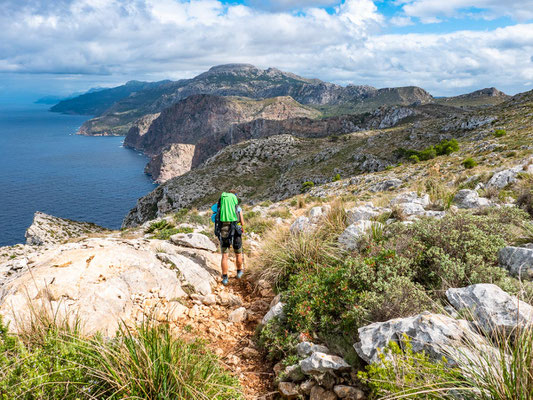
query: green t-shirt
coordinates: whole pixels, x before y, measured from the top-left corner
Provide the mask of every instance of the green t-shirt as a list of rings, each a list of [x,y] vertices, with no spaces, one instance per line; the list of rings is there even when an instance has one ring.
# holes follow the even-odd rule
[[[238,200],[235,194],[223,192],[221,196],[221,200],[220,221],[223,222],[229,222],[238,221],[238,219],[236,211],[236,207],[238,203]]]

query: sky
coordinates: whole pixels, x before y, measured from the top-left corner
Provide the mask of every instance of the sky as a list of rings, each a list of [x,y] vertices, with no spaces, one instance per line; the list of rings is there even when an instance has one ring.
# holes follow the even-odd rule
[[[437,96],[454,95],[492,86],[511,94],[533,89],[533,0],[214,0],[0,0],[0,101],[13,101],[46,95],[66,95],[96,87],[116,86],[132,79],[151,81],[192,77],[215,65],[231,63],[250,63],[262,68],[274,67],[304,76],[342,84],[363,84],[381,87],[417,85]]]

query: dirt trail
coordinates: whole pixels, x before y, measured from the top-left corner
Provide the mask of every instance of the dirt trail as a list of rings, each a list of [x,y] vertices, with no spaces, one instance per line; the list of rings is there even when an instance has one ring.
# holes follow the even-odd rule
[[[182,335],[207,339],[208,345],[221,359],[227,369],[235,374],[240,380],[244,395],[246,400],[261,399],[271,399],[276,390],[273,384],[274,375],[272,365],[255,345],[254,338],[257,326],[268,309],[273,296],[272,290],[257,288],[248,280],[246,273],[242,280],[234,279],[235,273],[230,270],[230,284],[225,288],[221,283],[213,290],[216,300],[216,304],[205,305],[199,300],[193,300],[190,305],[189,313],[176,324],[177,331]],[[244,306],[246,310],[245,320],[241,322],[232,322],[229,318],[230,313]]]

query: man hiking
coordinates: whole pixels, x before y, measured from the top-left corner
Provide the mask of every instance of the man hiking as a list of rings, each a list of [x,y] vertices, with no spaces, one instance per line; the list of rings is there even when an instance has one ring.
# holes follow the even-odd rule
[[[228,285],[228,265],[229,249],[232,245],[236,256],[237,274],[237,279],[241,278],[243,274],[242,235],[244,231],[244,222],[242,210],[238,205],[239,202],[234,190],[228,192],[223,192],[217,204],[212,206],[213,215],[212,218],[215,223],[215,235],[219,238],[220,242],[222,257],[221,261],[222,277],[222,285]]]

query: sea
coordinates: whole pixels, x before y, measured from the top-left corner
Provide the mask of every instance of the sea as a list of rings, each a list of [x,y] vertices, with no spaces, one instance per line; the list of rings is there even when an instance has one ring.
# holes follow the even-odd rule
[[[31,223],[36,210],[56,216],[81,221],[89,221],[108,228],[119,229],[125,215],[136,203],[137,199],[157,187],[143,171],[147,158],[138,152],[122,147],[123,137],[91,137],[81,136],[74,134],[89,116],[64,115],[48,111],[49,105],[37,104],[20,104],[12,105],[0,104],[0,246],[12,245],[25,242],[24,233]]]

